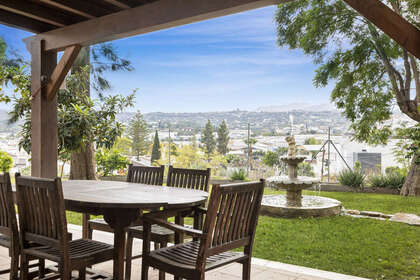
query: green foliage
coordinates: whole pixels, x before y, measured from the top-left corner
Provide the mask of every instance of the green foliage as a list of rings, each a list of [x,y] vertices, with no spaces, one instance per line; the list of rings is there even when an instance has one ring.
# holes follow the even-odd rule
[[[351,122],[351,127],[357,140],[375,144],[385,144],[391,134],[391,127],[388,121],[392,114],[392,109],[396,99],[402,112],[416,121],[420,121],[420,114],[412,104],[415,104],[405,92],[405,85],[410,85],[414,77],[410,74],[419,66],[415,59],[411,56],[394,41],[341,0],[302,0],[285,3],[278,6],[276,18],[277,24],[278,44],[283,47],[288,47],[292,49],[302,49],[304,53],[313,57],[315,63],[319,65],[313,83],[318,87],[325,87],[331,82],[335,84],[330,97],[336,105]],[[402,1],[386,0],[393,10],[412,21],[419,26],[418,18],[419,10],[417,5],[406,4],[416,1]]]
[[[134,94],[129,95],[125,97],[121,95],[108,96],[99,101],[94,100],[87,96],[89,75],[89,67],[87,66],[79,71],[68,76],[66,80],[67,89],[61,90],[58,95],[58,146],[59,152],[74,151],[80,149],[83,143],[95,143],[97,147],[111,148],[116,140],[121,134],[123,130],[122,124],[116,120],[116,115],[128,107],[133,106]],[[20,70],[15,72],[11,82],[16,88],[13,97],[13,108],[10,114],[10,122],[15,122],[21,119],[25,119],[20,133],[21,138],[18,145],[30,154],[31,148],[31,112],[30,89],[30,76]]]
[[[129,138],[125,137],[118,137],[115,142],[113,148],[114,149],[121,151],[122,154],[125,155],[130,155],[131,153],[131,146],[132,142]]]
[[[262,161],[263,161],[264,164],[271,167],[278,165],[279,165],[280,162],[278,153],[271,151],[267,151],[264,156]]]
[[[152,150],[151,159],[151,163],[152,165],[161,158],[161,150],[159,138],[157,129],[155,133],[154,140]]]
[[[210,168],[213,170],[212,173],[213,177],[216,173],[216,170],[226,168],[227,162],[225,157],[219,153],[215,152],[208,157],[203,150],[191,144],[192,145],[184,145],[178,148],[176,153],[173,158],[171,156],[171,161],[172,165],[176,167],[196,169],[203,169]],[[162,163],[166,162],[163,159],[161,162]]]
[[[309,162],[303,162],[299,164],[298,163],[297,170],[298,176],[303,176],[314,177],[315,175],[314,170],[312,166]]]
[[[396,166],[388,166],[390,167],[386,167],[385,172],[386,175],[389,175],[393,173],[397,173],[403,175],[403,176],[407,176],[408,171],[407,168],[403,167],[403,168]]]
[[[354,164],[353,170],[354,169],[356,171],[360,171],[362,170],[362,166],[360,161],[356,161]]]
[[[217,130],[217,150],[220,154],[225,155],[229,152],[228,146],[229,140],[229,130],[225,121],[224,119]]]
[[[359,170],[353,170],[345,169],[339,173],[338,180],[342,185],[354,188],[358,188],[361,189],[363,188],[365,183],[366,175],[364,174]]]
[[[406,167],[408,166],[412,158],[415,157],[416,159],[416,163],[420,165],[420,124],[409,127],[405,126],[405,125],[400,128],[396,128],[396,137],[400,139],[397,143],[393,151],[393,153],[399,163],[401,163]]]
[[[235,169],[232,173],[230,177],[231,180],[235,181],[239,180],[241,181],[245,181],[247,179],[246,175],[246,171],[243,169]]]
[[[208,120],[204,129],[202,132],[201,139],[201,143],[203,144],[203,148],[206,155],[209,160],[212,153],[213,153],[216,147],[216,141],[215,141],[213,133],[214,131],[212,124],[210,120]]]
[[[386,188],[401,189],[405,181],[407,174],[407,170],[403,168],[395,167],[387,167],[385,174],[385,175],[380,174],[374,175],[372,175],[369,179],[369,184],[371,187]]]
[[[141,154],[142,155],[143,155],[147,153],[148,148],[149,144],[147,140],[148,134],[149,132],[147,128],[147,125],[141,113],[137,112],[130,122],[129,125],[128,133],[131,139],[131,146],[132,150],[137,158],[138,160]]]
[[[97,165],[97,170],[104,176],[108,176],[112,175],[114,171],[125,169],[130,162],[128,158],[124,156],[122,156],[120,151],[115,149],[101,149],[96,152],[95,156],[95,160]]]
[[[249,142],[250,146],[253,147],[251,146],[257,143],[257,139],[251,137],[249,140],[249,141],[247,140],[249,139],[245,139],[244,142],[244,143],[248,145],[248,142]]]
[[[308,137],[310,138],[306,138],[304,142],[304,145],[317,145],[322,144],[322,141],[318,139],[317,139],[314,137]]]
[[[133,71],[134,69],[132,66],[130,61],[120,57],[116,48],[114,44],[110,43],[103,43],[88,47],[90,48],[87,50],[91,52],[86,54],[89,55],[90,70],[92,79],[92,87],[98,94],[101,99],[103,98],[103,92],[107,90],[111,89],[111,85],[109,81],[104,77],[107,72],[129,71]],[[73,65],[80,65],[80,63],[76,61]],[[80,59],[80,56],[77,58]]]
[[[4,172],[8,172],[13,166],[13,160],[11,156],[7,153],[3,151],[0,151],[0,171]]]
[[[388,187],[387,177],[381,174],[374,174],[376,175],[372,175],[369,179],[369,185],[372,187],[383,188]]]

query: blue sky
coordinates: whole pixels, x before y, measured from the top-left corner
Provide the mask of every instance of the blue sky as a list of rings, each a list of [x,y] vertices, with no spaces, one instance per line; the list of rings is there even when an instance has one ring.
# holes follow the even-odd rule
[[[136,71],[106,74],[113,86],[111,93],[127,94],[138,88],[135,110],[145,112],[190,112],[221,111],[238,109],[254,110],[259,107],[301,102],[315,104],[328,103],[331,88],[316,89],[311,82],[316,68],[310,57],[303,55],[301,51],[279,48],[276,44],[275,25],[274,20],[275,6],[260,9],[152,33],[114,41],[120,55],[132,61]],[[29,56],[21,40],[32,34],[0,25],[0,34],[11,47],[22,53],[29,59]]]

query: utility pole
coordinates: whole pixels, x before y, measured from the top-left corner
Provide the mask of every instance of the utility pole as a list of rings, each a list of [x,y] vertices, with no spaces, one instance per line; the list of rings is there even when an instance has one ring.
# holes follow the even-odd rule
[[[247,140],[248,150],[248,154],[247,169],[247,174],[249,174],[250,168],[250,123],[248,123],[248,133],[247,137],[248,141]]]
[[[171,132],[170,123],[168,123],[168,143],[169,141],[168,146],[168,168],[171,164]]]
[[[331,130],[329,126],[328,129],[328,182],[330,182],[330,151],[331,137],[331,133],[330,135]]]

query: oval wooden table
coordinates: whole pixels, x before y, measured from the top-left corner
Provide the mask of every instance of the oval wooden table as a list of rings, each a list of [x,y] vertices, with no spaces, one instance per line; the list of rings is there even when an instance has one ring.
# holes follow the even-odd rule
[[[114,230],[114,245],[115,253],[114,258],[113,279],[123,280],[124,270],[125,237],[124,228],[128,226],[138,218],[140,214],[140,210],[146,210],[158,207],[182,208],[202,205],[207,199],[208,193],[201,191],[179,188],[159,186],[155,186],[133,183],[113,181],[68,180],[62,182],[65,202],[67,210],[98,215],[103,215],[105,220]]]

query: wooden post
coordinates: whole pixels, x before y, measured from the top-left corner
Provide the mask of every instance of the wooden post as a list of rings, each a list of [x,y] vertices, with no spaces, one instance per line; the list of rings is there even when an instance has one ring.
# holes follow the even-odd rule
[[[46,84],[57,64],[57,52],[44,52],[43,41],[35,40],[31,42],[30,50],[32,58],[31,69],[31,77],[32,81],[31,86],[32,101],[31,108],[32,141],[32,153],[31,172],[32,176],[51,178],[57,177],[57,160],[58,156],[57,143],[58,136],[57,123],[57,97],[56,95],[48,101],[46,91]]]

